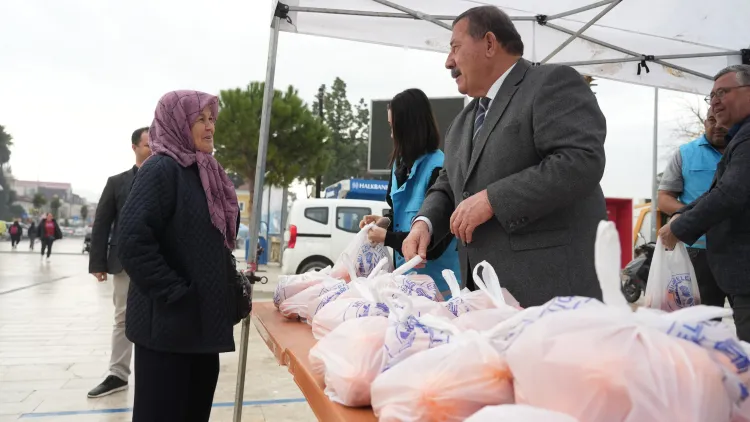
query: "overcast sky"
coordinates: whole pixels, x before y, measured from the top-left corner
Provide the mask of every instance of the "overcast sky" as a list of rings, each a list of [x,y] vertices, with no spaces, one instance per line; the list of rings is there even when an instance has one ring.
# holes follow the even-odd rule
[[[152,2],[133,0],[125,2],[69,0],[63,1],[2,1],[3,22],[0,26],[0,122],[15,139],[10,164],[17,179],[71,182],[75,191],[95,203],[108,177],[129,168],[134,163],[129,138],[135,128],[150,125],[157,99],[164,93],[176,89],[195,89],[218,94],[219,90],[243,86],[252,80],[264,80],[272,0],[231,1],[221,0],[210,2],[163,0]],[[337,75],[347,83],[351,101],[389,98],[405,88],[420,87],[430,96],[458,96],[455,84],[443,66],[445,55],[284,33],[280,35],[275,87],[281,89],[292,84],[309,103],[321,83],[329,84]],[[600,80],[595,90],[608,122],[607,167],[602,183],[606,196],[640,198],[650,196],[653,89]],[[700,104],[699,96],[661,91],[660,114],[660,156],[665,157],[678,141],[674,131],[679,122],[688,120],[685,103]]]

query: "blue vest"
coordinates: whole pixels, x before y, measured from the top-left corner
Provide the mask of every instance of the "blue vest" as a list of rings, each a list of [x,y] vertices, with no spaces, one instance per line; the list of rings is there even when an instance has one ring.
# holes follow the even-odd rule
[[[704,135],[697,139],[680,147],[680,151],[682,163],[683,190],[679,197],[679,201],[685,204],[689,204],[709,190],[716,171],[717,165],[721,159],[722,154],[713,147]],[[704,235],[690,247],[706,249],[706,239]]]
[[[395,172],[395,165],[392,174],[391,198],[393,206],[393,231],[409,231],[413,220],[418,214],[423,202],[433,170],[443,166],[444,156],[442,151],[438,150],[432,153],[425,154],[415,161],[407,180],[398,188]],[[435,281],[439,290],[443,292],[449,291],[449,287],[442,276],[442,271],[446,269],[452,270],[458,279],[461,279],[456,239],[455,237],[443,254],[437,259],[428,262],[424,268],[416,269],[416,273],[428,275]],[[406,259],[396,251],[396,267],[403,265]]]

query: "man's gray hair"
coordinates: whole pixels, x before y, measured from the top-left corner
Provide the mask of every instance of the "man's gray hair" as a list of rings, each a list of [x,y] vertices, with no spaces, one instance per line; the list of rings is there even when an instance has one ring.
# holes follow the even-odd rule
[[[475,7],[468,10],[459,15],[453,22],[453,26],[463,19],[468,19],[468,31],[470,36],[475,39],[481,39],[489,32],[493,33],[498,41],[508,54],[522,56],[524,52],[524,45],[522,40],[510,17],[503,11],[497,7],[488,5]]]
[[[718,72],[714,78],[715,81],[727,74],[731,73],[735,73],[735,75],[738,85],[742,86],[745,85],[750,85],[750,65],[741,64],[729,66],[725,68]]]

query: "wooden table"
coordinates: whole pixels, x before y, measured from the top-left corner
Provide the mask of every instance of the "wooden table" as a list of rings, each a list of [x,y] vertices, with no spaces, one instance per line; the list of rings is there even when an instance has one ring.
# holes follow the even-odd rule
[[[284,318],[277,310],[272,302],[253,302],[253,321],[259,333],[280,364],[287,366],[293,377],[318,419],[325,422],[368,422],[377,420],[370,407],[364,408],[352,408],[330,401],[324,392],[323,376],[314,375],[310,369],[309,351],[317,343],[312,334],[310,326],[303,322]]]

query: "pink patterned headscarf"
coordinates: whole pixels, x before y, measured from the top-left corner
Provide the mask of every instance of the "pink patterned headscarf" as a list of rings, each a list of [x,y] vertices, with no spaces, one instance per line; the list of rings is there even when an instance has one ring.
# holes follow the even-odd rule
[[[167,93],[159,101],[149,133],[151,152],[156,155],[165,155],[175,159],[183,168],[197,163],[200,177],[207,201],[212,223],[224,236],[226,247],[233,251],[236,237],[236,227],[239,208],[234,186],[222,167],[212,155],[197,150],[190,130],[203,109],[208,106],[215,119],[218,114],[218,97],[206,93],[189,90],[181,90]]]

